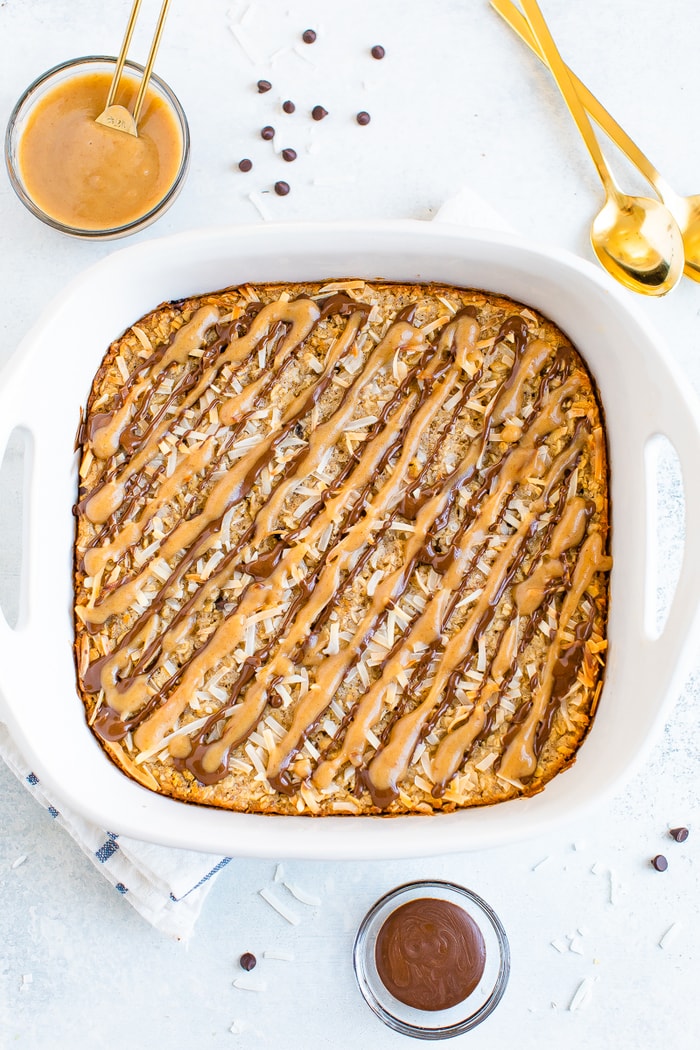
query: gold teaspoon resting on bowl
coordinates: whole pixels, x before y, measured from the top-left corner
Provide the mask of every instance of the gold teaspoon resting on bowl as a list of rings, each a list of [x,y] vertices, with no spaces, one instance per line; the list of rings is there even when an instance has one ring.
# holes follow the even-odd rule
[[[681,196],[674,191],[636,144],[580,79],[568,68],[569,75],[578,95],[589,114],[636,167],[653,187],[678,224],[682,234],[685,252],[685,276],[700,282],[700,194],[689,196]],[[490,0],[492,6],[541,60],[545,61],[525,18],[510,0]]]
[[[146,92],[153,68],[168,11],[170,0],[163,0],[161,10],[132,114],[125,106],[115,105],[114,102],[142,0],[134,0],[132,8],[115,69],[104,111],[95,118],[96,122],[134,136],[138,135],[137,126]]]
[[[680,229],[668,209],[658,201],[649,198],[623,194],[614,180],[584,108],[569,77],[567,68],[554,42],[536,0],[522,0],[522,6],[540,50],[556,81],[586,145],[606,191],[606,202],[594,220],[591,229],[591,243],[599,260],[608,273],[629,289],[646,295],[663,296],[676,285],[682,276],[684,263],[683,243]]]

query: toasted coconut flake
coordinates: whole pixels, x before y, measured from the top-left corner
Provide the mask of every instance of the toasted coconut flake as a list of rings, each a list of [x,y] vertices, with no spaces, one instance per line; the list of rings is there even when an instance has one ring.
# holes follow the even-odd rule
[[[382,743],[370,727],[365,730],[365,738],[371,746],[378,750]]]
[[[316,760],[320,757],[320,753],[313,743],[308,739],[304,743],[303,750],[312,758]]]
[[[345,813],[353,815],[358,815],[361,811],[359,805],[349,800],[341,800],[333,801],[331,805],[332,811],[336,813]]]
[[[367,585],[366,592],[369,597],[373,596],[376,590],[377,585],[384,577],[384,571],[377,569],[372,575],[368,581]]]
[[[522,791],[524,786],[521,781],[514,778],[512,779],[504,775],[497,771],[496,775],[498,779],[506,783],[515,788],[519,791]]]
[[[496,760],[498,756],[496,752],[491,752],[484,757],[481,761],[475,764],[474,768],[480,772],[484,772],[490,769]]]
[[[439,328],[444,327],[451,319],[450,315],[442,315],[421,328],[421,333],[426,336]]]
[[[137,325],[133,325],[131,329],[143,348],[145,350],[150,353],[154,349],[148,337],[141,327]]]
[[[258,774],[263,776],[266,780],[266,770],[258,751],[254,745],[250,741],[245,744],[245,751]]]
[[[231,770],[235,770],[246,774],[252,772],[254,767],[250,764],[237,757],[231,757],[228,764]]]
[[[658,943],[659,947],[664,948],[670,947],[672,943],[676,940],[681,929],[681,924],[675,921],[665,932],[660,939]]]
[[[583,979],[578,986],[568,1008],[569,1012],[575,1012],[585,1006],[590,1000],[592,996],[593,986],[597,978],[590,976]]]
[[[208,718],[203,717],[177,729],[172,732],[159,741],[157,745],[146,751],[141,751],[134,760],[137,765],[139,765],[166,749],[171,740],[193,733],[203,727]]]
[[[118,354],[115,359],[115,363],[119,371],[124,382],[128,381],[130,374],[128,367],[124,359],[121,354]]]
[[[340,651],[339,640],[339,635],[340,625],[337,621],[330,624],[329,637],[327,645],[323,651],[325,655],[335,655]]]

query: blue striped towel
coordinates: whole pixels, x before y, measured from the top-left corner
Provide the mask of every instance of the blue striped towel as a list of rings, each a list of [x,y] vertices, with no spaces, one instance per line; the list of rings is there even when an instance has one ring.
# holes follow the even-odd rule
[[[109,880],[117,892],[157,929],[176,940],[187,940],[193,930],[206,898],[218,875],[231,859],[142,842],[99,828],[61,805],[55,806],[44,790],[40,781],[21,756],[4,725],[0,723],[0,756],[19,779],[56,822],[63,826],[104,877]]]

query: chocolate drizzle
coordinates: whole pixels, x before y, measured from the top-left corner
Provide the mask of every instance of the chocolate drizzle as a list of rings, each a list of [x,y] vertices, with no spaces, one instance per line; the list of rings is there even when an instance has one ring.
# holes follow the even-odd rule
[[[106,743],[126,748],[140,767],[170,749],[168,761],[181,775],[213,788],[264,739],[267,785],[282,796],[333,791],[340,775],[382,811],[397,803],[420,748],[433,757],[423,767],[435,802],[449,798],[450,786],[484,746],[497,748],[494,765],[506,783],[529,782],[563,703],[590,667],[589,648],[603,627],[597,576],[610,568],[594,502],[577,495],[577,470],[593,460],[595,418],[576,408],[583,372],[575,352],[532,337],[525,316],[510,313],[485,340],[475,305],[467,304],[422,333],[418,302],[402,306],[381,333],[368,340],[375,305],[341,290],[266,303],[253,298],[224,316],[204,299],[170,338],[139,359],[80,432],[98,467],[87,470],[75,512],[84,527],[76,564],[87,579],[76,615],[99,644],[81,670],[82,689],[96,700],[91,726]],[[532,650],[543,616],[549,617],[553,656],[528,682],[504,723],[503,710],[519,668]],[[463,428],[474,433],[458,457],[449,452]]]

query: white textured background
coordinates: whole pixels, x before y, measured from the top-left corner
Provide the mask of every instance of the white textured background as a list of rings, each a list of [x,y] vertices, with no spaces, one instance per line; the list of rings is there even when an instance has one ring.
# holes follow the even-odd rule
[[[318,909],[295,905],[302,921],[292,928],[257,895],[274,877],[274,863],[250,860],[232,863],[220,876],[188,947],[171,943],[152,931],[105,882],[3,766],[0,770],[0,1046],[27,1048],[249,1048],[400,1047],[412,1042],[383,1028],[364,1005],[352,981],[351,950],[355,929],[371,902],[396,884],[417,877],[444,877],[472,886],[499,911],[511,939],[514,966],[506,998],[480,1031],[453,1041],[452,1046],[642,1050],[664,1043],[681,1050],[700,1046],[700,808],[698,804],[700,667],[696,668],[646,766],[609,807],[531,843],[481,854],[385,863],[285,863],[286,876],[323,899]],[[216,222],[262,222],[259,207],[274,219],[431,217],[454,191],[468,184],[525,234],[591,258],[587,228],[602,199],[595,175],[548,75],[482,0],[358,0],[353,3],[182,0],[173,4],[156,69],[178,93],[190,120],[193,142],[192,168],[184,192],[168,214],[140,239]],[[637,139],[678,192],[700,192],[700,139],[694,130],[700,99],[697,53],[700,13],[693,0],[542,1],[565,58]],[[0,5],[0,116],[3,126],[18,95],[45,68],[76,55],[116,51],[129,3],[96,4],[87,0],[5,0]],[[17,202],[3,174],[0,187],[0,365],[64,283],[116,245],[73,242],[38,224]],[[696,390],[700,390],[700,286],[686,281],[667,299],[642,303]],[[0,479],[0,596],[12,616],[17,559],[18,450],[12,445]],[[661,594],[670,594],[681,542],[679,486],[669,467],[661,504]],[[294,962],[262,960],[255,973],[268,982],[265,993],[232,988],[241,951],[290,950]],[[278,127],[277,146],[295,146],[300,159],[286,165],[257,133],[268,122]],[[148,0],[131,54],[142,59],[157,4]],[[584,977],[596,977],[589,1003],[572,1013],[571,998]],[[50,667],[40,673],[38,666],[27,669],[28,689],[50,688]],[[682,823],[692,828],[686,844],[672,843],[666,829]],[[668,855],[669,871],[657,874],[648,862],[659,851]],[[319,125],[309,120],[308,110],[319,102],[331,112]],[[286,199],[268,192],[279,177],[293,186]],[[273,92],[259,96],[253,85],[260,76],[273,81]],[[360,108],[370,111],[373,123],[362,129],[352,119]],[[251,156],[255,169],[244,177],[235,167],[240,157]],[[294,116],[282,115],[278,104],[288,96],[298,104]],[[374,42],[388,49],[383,63],[367,57]],[[320,34],[311,48],[298,42],[308,26]],[[550,941],[570,942],[579,950],[558,952]],[[641,186],[622,166],[626,187]],[[659,939],[675,923],[674,935],[660,948]],[[245,50],[230,29],[238,24]]]

